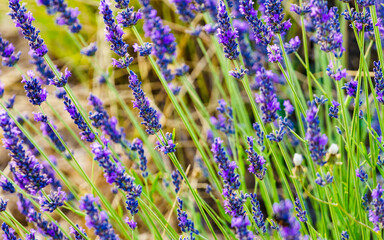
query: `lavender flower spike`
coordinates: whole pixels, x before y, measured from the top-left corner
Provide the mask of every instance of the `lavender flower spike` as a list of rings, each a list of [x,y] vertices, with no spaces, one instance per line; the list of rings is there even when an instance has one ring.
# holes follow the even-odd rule
[[[93,196],[89,194],[81,198],[80,205],[80,209],[85,211],[87,215],[86,218],[86,223],[88,228],[94,228],[95,234],[100,237],[100,240],[118,240],[119,238],[112,227],[113,226],[109,223],[107,214],[103,211],[100,212],[99,209],[100,205],[98,199],[94,198]]]
[[[257,11],[255,10],[253,6],[254,2],[251,0],[242,0],[244,1],[240,1],[240,6],[239,11],[244,15],[250,26],[251,27],[257,44],[261,43],[261,44],[266,46],[267,45],[271,42],[272,38],[274,35],[271,29],[271,27],[265,25],[258,17]]]
[[[219,174],[223,179],[225,189],[226,188],[234,190],[236,190],[240,187],[239,175],[235,173],[235,169],[238,167],[235,161],[230,162],[226,155],[226,153],[223,146],[222,145],[223,141],[219,138],[215,138],[214,143],[213,142],[211,150],[214,156],[215,161],[218,163],[218,166],[220,170]]]
[[[218,8],[218,22],[219,26],[217,35],[219,39],[219,43],[220,43],[224,45],[224,49],[225,57],[229,59],[233,60],[237,59],[239,55],[238,46],[236,39],[238,35],[237,30],[232,28],[231,24],[230,23],[230,18],[227,12],[226,6],[222,0],[220,0]]]
[[[69,8],[67,4],[64,0],[37,0],[38,3],[45,6],[47,9],[47,13],[50,14],[54,14],[60,11],[60,15],[56,18],[56,24],[61,25],[67,25],[72,33],[78,33],[81,29],[82,27],[80,23],[79,24],[78,16],[80,13],[77,8]]]
[[[9,8],[12,10],[9,14],[17,27],[19,27],[24,38],[28,40],[30,48],[35,52],[35,54],[41,57],[45,55],[48,51],[47,47],[44,42],[39,35],[40,31],[33,26],[31,22],[35,20],[34,19],[31,12],[27,12],[27,9],[23,6],[20,5],[20,0],[9,0]]]
[[[283,21],[285,15],[283,12],[282,3],[281,5],[282,0],[266,0],[264,4],[265,8],[265,21],[267,24],[267,26],[270,26],[273,32],[283,34],[287,32],[291,26],[291,24],[289,20],[285,21]]]
[[[81,139],[90,142],[94,142],[95,140],[95,136],[91,130],[88,126],[76,107],[72,102],[67,96],[64,96],[64,100],[65,110],[69,113],[71,118],[73,119],[79,130],[81,130],[80,135],[81,135]]]
[[[46,174],[43,174],[43,167],[37,160],[34,156],[26,152],[19,137],[21,133],[18,128],[5,111],[0,111],[0,126],[4,131],[3,135],[4,137],[3,142],[6,149],[10,151],[10,156],[12,157],[11,166],[15,179],[18,184],[22,189],[26,189],[30,194],[35,194],[50,183],[51,179],[47,178]]]
[[[306,117],[307,125],[306,140],[308,140],[309,144],[309,150],[311,154],[310,155],[313,161],[319,165],[321,166],[327,163],[323,161],[323,157],[325,156],[326,152],[325,147],[327,143],[328,139],[326,135],[320,133],[319,121],[319,117],[317,115],[318,109],[315,105],[311,105],[308,110],[307,113],[307,119]]]
[[[384,83],[382,69],[380,60],[376,62],[374,62],[374,77],[376,85],[375,86],[375,90],[377,95],[377,99],[380,103],[384,104]]]
[[[198,235],[199,233],[199,231],[195,229],[193,221],[189,219],[187,214],[184,210],[183,212],[183,201],[178,196],[177,200],[178,200],[177,218],[179,222],[178,226],[180,227],[182,232],[187,233],[189,232],[190,234],[190,240],[194,240],[196,238],[192,235],[194,234]]]
[[[15,235],[15,230],[11,228],[4,222],[3,221],[1,228],[4,232],[3,236],[2,234],[3,240],[17,240],[16,233]]]
[[[384,190],[379,183],[376,188],[372,191],[372,200],[370,203],[371,207],[369,211],[369,221],[372,222],[375,227],[374,228],[375,231],[379,231],[383,229],[384,223],[384,210],[383,212],[384,206],[384,201],[383,194]]]
[[[115,53],[121,57],[119,60],[113,59],[113,65],[118,68],[127,68],[134,59],[129,55],[127,50],[129,45],[123,41],[122,37],[124,33],[120,26],[116,23],[113,14],[112,10],[110,8],[110,4],[109,0],[101,0],[99,8],[100,12],[103,16],[104,22],[106,26],[106,40],[111,43],[111,48]]]
[[[247,137],[247,138],[249,149],[245,150],[248,156],[248,159],[247,159],[250,163],[250,165],[248,169],[248,171],[254,174],[258,179],[263,180],[266,172],[267,168],[264,166],[266,162],[263,156],[257,154],[255,150],[254,149],[254,138],[252,137]]]
[[[256,79],[259,79],[261,83],[260,92],[260,94],[256,96],[256,102],[260,104],[261,106],[261,110],[263,114],[262,117],[263,122],[266,123],[273,122],[278,116],[276,111],[280,109],[279,101],[278,103],[277,99],[273,85],[273,80],[271,74],[263,68],[261,68],[256,74]]]
[[[15,65],[18,61],[20,57],[21,53],[19,50],[19,52],[15,54],[14,51],[15,49],[13,45],[6,40],[1,37],[1,34],[0,37],[0,54],[2,58],[2,65],[5,66],[11,67]]]
[[[129,87],[133,90],[133,94],[135,98],[133,102],[133,107],[138,108],[140,111],[140,115],[139,115],[143,120],[142,124],[146,126],[146,132],[151,135],[152,135],[158,132],[162,127],[160,123],[159,122],[159,115],[155,109],[150,106],[150,102],[141,88],[141,82],[133,71],[130,71],[129,82]]]
[[[42,89],[39,79],[38,80],[33,72],[34,71],[28,71],[28,78],[24,76],[23,75],[23,79],[22,83],[25,83],[24,89],[29,100],[33,105],[40,105],[46,100],[47,96],[47,91],[44,89]]]
[[[275,214],[279,219],[283,219],[284,221],[284,225],[279,225],[280,229],[283,239],[299,239],[300,233],[300,225],[299,221],[297,221],[292,212],[293,208],[291,201],[287,199],[288,200],[283,200],[279,203],[274,203],[273,206],[273,210]]]
[[[52,192],[48,195],[49,199],[42,195],[40,196],[39,200],[41,207],[42,211],[47,211],[52,212],[57,208],[63,205],[64,205],[64,201],[67,199],[66,194],[65,192],[61,191],[61,190],[60,186],[57,190],[58,191],[50,191]]]
[[[94,56],[98,48],[97,49],[97,45],[96,42],[92,42],[92,43],[85,47],[79,52],[82,54],[88,56]]]

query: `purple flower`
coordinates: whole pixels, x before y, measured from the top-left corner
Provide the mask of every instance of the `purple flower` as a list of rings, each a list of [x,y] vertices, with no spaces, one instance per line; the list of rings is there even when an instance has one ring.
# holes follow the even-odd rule
[[[183,76],[188,73],[189,69],[190,69],[188,65],[184,64],[181,64],[183,65],[175,69],[175,75],[178,76]]]
[[[285,118],[279,117],[279,129],[271,132],[271,133],[267,135],[267,138],[271,141],[280,142],[282,141],[284,136],[286,133],[286,129],[288,128],[288,124],[289,124],[288,120],[285,116]]]
[[[299,219],[302,222],[306,222],[307,220],[307,212],[303,209],[301,204],[299,198],[296,198],[295,203],[295,209],[297,213],[296,215]]]
[[[141,82],[133,71],[130,71],[129,82],[129,87],[133,90],[133,94],[135,99],[133,102],[133,108],[137,108],[141,111],[139,115],[143,120],[142,124],[146,126],[146,132],[151,135],[152,135],[158,132],[162,127],[159,121],[160,116],[155,109],[150,106],[150,102],[141,88]]]
[[[12,158],[10,165],[14,169],[13,173],[15,178],[22,189],[26,189],[30,194],[35,194],[49,184],[51,180],[43,173],[43,167],[37,160],[34,156],[25,151],[19,136],[21,132],[5,111],[1,111],[0,114],[0,126],[4,131],[3,135],[4,137],[3,142],[6,149],[10,151],[10,155]]]
[[[198,235],[199,233],[199,232],[196,228],[195,230],[194,222],[190,219],[189,219],[187,214],[184,210],[183,212],[183,200],[178,197],[177,196],[178,205],[177,214],[177,218],[179,222],[178,225],[180,228],[182,232],[187,233],[189,232],[190,234],[190,240],[194,240],[196,238],[192,235],[194,234]]]
[[[245,215],[241,216],[232,218],[231,225],[231,227],[236,229],[236,235],[237,239],[246,240],[253,240],[254,238],[254,237],[251,231],[250,231],[246,228],[251,225],[247,215]]]
[[[137,138],[133,140],[131,148],[133,151],[137,151],[139,155],[140,163],[140,170],[142,171],[142,175],[144,178],[148,176],[147,167],[147,159],[144,153],[143,142],[138,138]]]
[[[359,6],[363,7],[367,7],[375,5],[375,0],[358,0],[356,1]]]
[[[319,118],[317,115],[318,109],[315,105],[310,105],[308,110],[306,119],[307,127],[306,136],[306,140],[308,140],[309,146],[310,155],[313,161],[319,165],[321,166],[325,164],[326,162],[322,160],[326,153],[325,147],[327,143],[328,139],[326,135],[320,133],[321,130],[319,124],[320,123]]]
[[[320,49],[326,52],[330,52],[334,53],[335,57],[339,58],[345,50],[342,45],[343,41],[343,37],[340,31],[340,27],[339,16],[337,7],[333,7],[328,10],[327,2],[320,0],[310,0],[311,11],[310,15],[312,23],[316,30],[316,33],[313,39],[314,42],[320,45]]]
[[[120,12],[119,12],[116,18],[117,22],[123,26],[124,27],[131,27],[137,24],[138,20],[139,20],[142,18],[142,14],[139,9],[139,11],[135,12],[133,7],[129,8],[129,7]]]
[[[254,149],[254,138],[252,137],[247,137],[247,138],[249,149],[245,150],[248,156],[248,159],[247,159],[250,163],[248,170],[250,172],[254,174],[258,179],[263,180],[264,177],[266,172],[267,168],[264,166],[266,162],[263,156],[259,155]]]
[[[337,81],[341,81],[340,80],[347,77],[347,74],[346,69],[341,69],[342,67],[340,66],[336,69],[335,70],[332,61],[330,61],[330,62],[327,69],[327,75],[333,79]]]
[[[90,118],[92,122],[92,125],[96,127],[97,128],[101,128],[104,134],[110,137],[110,139],[116,143],[122,143],[123,140],[124,142],[124,133],[122,127],[121,129],[117,129],[117,125],[118,121],[115,117],[110,117],[109,115],[103,106],[103,104],[101,100],[92,94],[90,94],[89,99],[88,97],[89,103],[93,108],[94,112],[90,112]]]
[[[195,15],[192,10],[194,7],[192,1],[193,0],[172,0],[171,2],[174,4],[177,10],[176,13],[180,15],[179,17],[182,21],[186,22],[190,22],[194,19]]]
[[[376,61],[378,62],[374,62],[374,77],[376,85],[375,84],[375,89],[377,96],[377,100],[381,103],[383,104],[384,102],[384,83],[382,69],[380,61]]]
[[[3,200],[1,197],[0,200],[0,212],[4,212],[6,209],[8,200]]]
[[[83,236],[76,230],[71,226],[70,229],[70,233],[74,235],[76,240],[85,240]],[[76,223],[76,227],[81,231],[83,235],[87,236],[87,233],[86,235],[85,230],[78,225]]]
[[[259,201],[257,199],[257,195],[255,194],[250,194],[252,207],[253,218],[258,228],[261,232],[262,234],[266,232],[266,230],[264,218],[263,213],[262,213]],[[257,232],[255,233],[260,234],[258,230],[255,231]]]
[[[347,231],[342,231],[341,236],[341,240],[349,240],[350,237]]]
[[[109,0],[101,0],[99,8],[100,12],[103,16],[104,22],[106,26],[106,34],[105,36],[107,41],[111,43],[111,49],[122,58],[118,59],[120,60],[112,59],[114,66],[120,68],[127,68],[134,59],[129,55],[127,50],[129,46],[128,44],[124,42],[122,37],[124,33],[120,26],[116,23],[113,14],[112,10],[110,9],[110,5]]]
[[[67,200],[66,194],[63,190],[62,192],[60,187],[55,191],[51,191],[51,192],[48,196],[49,199],[42,195],[39,198],[39,202],[41,206],[41,210],[43,211],[47,211],[52,212],[57,208],[63,205],[64,205],[64,201]]]
[[[5,176],[1,176],[0,179],[0,185],[4,192],[5,191],[10,193],[14,193],[15,191],[15,189],[13,185]]]
[[[118,235],[115,232],[112,226],[109,222],[107,214],[103,211],[99,211],[100,205],[98,199],[94,198],[90,193],[81,198],[79,209],[86,212],[87,216],[86,217],[86,223],[88,228],[94,228],[95,235],[99,236],[101,240],[115,240],[119,239]]]
[[[306,3],[302,4],[302,7],[301,7],[295,4],[292,4],[290,10],[294,12],[299,15],[304,15],[311,12],[310,6]]]
[[[277,218],[283,222],[285,223],[281,225],[279,227],[283,239],[299,239],[300,235],[300,225],[299,221],[297,221],[293,214],[293,206],[290,200],[287,199],[285,200],[280,201],[280,203],[274,203],[273,206],[273,211],[276,217]]]
[[[223,179],[224,184],[224,188],[229,189],[236,190],[238,189],[240,185],[239,176],[234,170],[238,167],[235,161],[230,162],[226,155],[226,153],[223,146],[222,145],[223,141],[219,138],[215,138],[214,143],[213,142],[211,150],[213,154],[215,161],[218,165],[219,169],[219,174]]]
[[[257,142],[260,147],[261,147],[261,151],[264,151],[265,148],[264,143],[264,133],[261,129],[260,124],[256,122],[256,123],[253,124],[253,128],[256,132],[256,134],[258,138]]]
[[[150,37],[153,43],[153,53],[157,59],[156,61],[159,66],[163,76],[164,76],[165,80],[169,82],[173,80],[175,76],[171,71],[168,65],[173,62],[176,52],[176,44],[174,35],[171,33],[171,29],[166,25],[164,25],[162,19],[157,15],[157,11],[151,6],[149,0],[140,0],[140,3],[143,5],[142,12],[145,20],[143,28],[145,33],[145,36]]]
[[[130,221],[128,217],[126,217],[125,221],[130,228],[134,230],[137,226],[137,224],[133,219],[131,220]]]
[[[50,83],[58,88],[63,87],[67,84],[68,80],[71,75],[71,73],[66,67],[64,74],[62,72],[59,80],[55,75],[54,77],[49,79],[49,81]]]
[[[289,100],[285,100],[283,103],[284,107],[284,111],[285,111],[287,116],[291,115],[293,113],[294,109],[294,108],[290,102]]]
[[[28,234],[26,234],[26,240],[37,240],[36,236],[35,235],[36,231],[34,229],[30,229],[30,233]]]
[[[108,148],[108,139],[103,139],[104,143],[104,147],[97,142],[91,144],[92,152],[94,155],[94,160],[97,161],[104,171],[104,176],[109,184],[113,183],[120,189],[126,193],[127,201],[127,208],[131,213],[133,215],[137,213],[138,203],[138,198],[140,197],[142,190],[141,186],[134,183],[135,179],[132,177],[128,176],[124,169],[119,162],[111,157],[111,152]]]
[[[47,85],[49,84],[49,80],[55,77],[55,76],[53,72],[50,68],[45,62],[44,58],[37,55],[36,55],[34,51],[30,50],[29,53],[32,59],[30,62],[31,64],[35,65],[36,71],[37,72],[38,72],[42,81]]]
[[[153,44],[146,42],[141,46],[136,43],[133,45],[134,51],[135,52],[139,52],[139,55],[142,56],[147,56],[151,54],[152,50],[152,45]]]
[[[171,175],[172,181],[173,185],[174,183],[175,189],[175,193],[178,193],[180,189],[180,184],[183,179],[183,178],[178,170],[174,170]]]
[[[3,222],[1,228],[4,232],[4,234],[2,236],[4,240],[17,240],[16,234],[14,229],[10,228],[5,222]]]
[[[2,58],[2,65],[4,66],[13,67],[18,61],[20,57],[21,53],[19,50],[19,52],[15,54],[14,51],[15,49],[12,43],[9,43],[7,40],[3,39],[0,35],[0,54]]]
[[[344,16],[345,20],[353,22],[354,24],[351,23],[350,26],[353,29],[355,26],[357,30],[359,33],[363,30],[369,37],[373,37],[374,35],[374,28],[372,19],[369,11],[363,12],[358,12],[356,11],[352,8],[350,11],[346,10],[341,14]]]
[[[282,59],[282,55],[280,47],[278,45],[274,44],[275,45],[268,45],[267,50],[268,57],[268,61],[273,63],[278,62],[280,62]]]
[[[375,231],[379,231],[383,228],[384,222],[384,205],[383,190],[380,184],[378,184],[376,189],[373,190],[371,195],[372,199],[370,203],[371,207],[369,211],[369,221],[375,226],[374,229]]]
[[[368,178],[368,175],[365,170],[361,167],[355,170],[356,174],[356,175],[360,180],[362,182],[366,182]]]
[[[165,154],[176,152],[176,144],[174,144],[174,139],[172,135],[172,133],[167,132],[165,136],[165,140],[163,136],[160,136],[160,140],[161,142],[158,141],[157,140],[155,149],[156,149],[159,151],[164,153]]]
[[[332,106],[329,109],[329,116],[332,118],[338,119],[336,118],[338,118],[339,110],[340,103],[336,102],[338,101],[333,100],[332,102]]]
[[[271,27],[271,30],[275,33],[279,33],[283,34],[287,32],[291,26],[290,20],[284,21],[283,21],[285,14],[283,13],[283,9],[281,5],[282,0],[265,0],[264,5],[265,9],[264,14],[265,12],[265,21],[267,25]]]
[[[263,114],[262,117],[263,122],[266,123],[273,122],[278,116],[276,111],[280,109],[280,105],[277,99],[273,85],[273,81],[270,72],[265,70],[266,69],[262,68],[256,73],[256,79],[260,79],[260,94],[256,96],[256,102],[260,104],[260,107]]]
[[[92,42],[92,43],[82,49],[81,49],[80,53],[87,56],[94,56],[98,48],[97,49],[97,45],[96,42]]]
[[[230,71],[229,74],[238,80],[244,79],[243,78],[248,71],[248,69],[243,69],[242,65],[240,68],[240,69],[239,71],[236,67],[234,71]]]
[[[358,81],[352,80],[347,83],[346,82],[342,88],[343,89],[345,89],[347,94],[348,95],[354,98],[356,98],[357,91],[358,85]]]
[[[42,131],[43,135],[48,136],[50,139],[52,141],[59,151],[63,152],[65,151],[65,147],[62,143],[60,139],[48,123],[48,119],[46,115],[42,115],[41,113],[34,113],[34,120],[38,122],[41,122],[40,129]],[[51,122],[50,123],[56,130],[56,126]]]
[[[27,199],[21,194],[18,194],[19,200],[17,203],[19,211],[24,215],[27,217],[27,221],[29,222],[33,222],[38,228],[41,233],[50,238],[55,239],[64,239],[64,235],[59,228],[56,222],[49,222],[42,217],[41,213],[36,212],[31,202]]]
[[[31,22],[35,20],[34,19],[31,12],[27,12],[27,9],[23,6],[20,5],[20,0],[9,0],[9,7],[11,11],[9,14],[17,27],[19,27],[24,38],[28,40],[30,48],[34,51],[36,55],[41,57],[45,55],[48,51],[47,47],[42,39],[40,38],[39,33],[40,31],[33,26]]]
[[[67,96],[64,96],[64,100],[65,110],[69,113],[71,118],[77,126],[79,130],[81,130],[80,134],[82,140],[86,140],[88,142],[94,142],[95,140],[95,136],[91,130],[88,126],[83,118],[79,112],[77,108]]]
[[[47,91],[41,87],[40,81],[35,75],[32,70],[27,72],[28,78],[23,75],[23,78],[22,83],[25,83],[24,87],[26,94],[29,99],[30,102],[34,105],[40,105],[46,100],[47,96]]]
[[[297,36],[293,38],[287,43],[284,43],[284,47],[286,52],[286,54],[290,54],[295,52],[299,49],[301,42],[298,36]]]
[[[248,22],[248,23],[252,29],[255,39],[256,43],[260,43],[265,46],[269,44],[273,38],[274,34],[270,26],[267,26],[258,18],[257,13],[253,6],[254,2],[251,0],[243,0],[245,1],[240,1],[240,6],[239,10],[245,17]]]
[[[256,49],[253,48],[253,45],[249,38],[249,34],[250,28],[246,22],[239,20],[235,19],[233,22],[234,27],[238,30],[238,38],[237,38],[239,45],[241,54],[244,62],[244,66],[247,70],[246,75],[253,76],[256,72],[262,65],[261,61],[263,60],[264,56],[264,47],[260,45],[261,44],[256,45]],[[252,33],[251,36],[254,38]]]
[[[210,119],[212,123],[215,127],[218,131],[219,130],[227,135],[233,134],[235,133],[233,119],[233,112],[231,107],[227,106],[227,103],[222,99],[218,101],[219,105],[220,106],[216,109],[219,111],[217,118],[213,116]]]
[[[315,179],[315,183],[323,187],[333,182],[333,178],[335,177],[331,176],[329,172],[327,172],[327,175],[326,173],[324,180],[323,177],[319,174],[321,173],[316,173],[316,177],[318,178]]]
[[[223,44],[224,45],[224,49],[225,57],[229,59],[233,60],[237,59],[239,55],[238,46],[236,39],[238,35],[237,30],[232,28],[231,24],[230,23],[230,18],[227,12],[226,7],[223,1],[221,0],[219,1],[218,12],[218,22],[219,26],[217,35],[219,39],[219,43]]]
[[[80,13],[77,8],[69,8],[64,0],[37,0],[38,3],[45,6],[47,9],[47,13],[52,15],[58,12],[61,14],[56,18],[56,24],[61,25],[67,25],[72,33],[78,33],[81,29],[82,27],[78,20],[78,16]]]

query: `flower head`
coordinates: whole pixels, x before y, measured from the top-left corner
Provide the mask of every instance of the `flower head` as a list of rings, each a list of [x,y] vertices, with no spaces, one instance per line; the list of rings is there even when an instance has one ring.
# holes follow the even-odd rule
[[[280,105],[278,101],[276,96],[275,91],[273,84],[273,80],[271,74],[263,68],[261,68],[256,74],[256,78],[260,80],[260,94],[256,96],[256,102],[260,104],[262,113],[263,113],[262,118],[263,122],[266,123],[273,122],[278,116],[276,111],[280,109]]]
[[[13,44],[4,39],[0,36],[0,54],[2,58],[2,65],[5,66],[11,67],[15,65],[18,61],[20,57],[21,53],[20,51],[16,53],[14,53],[15,48],[14,48]]]
[[[30,48],[34,51],[36,55],[41,57],[45,55],[48,51],[47,47],[42,39],[39,35],[40,31],[33,26],[31,22],[35,20],[34,19],[31,12],[27,12],[27,10],[24,5],[20,5],[20,0],[9,0],[9,8],[12,10],[9,14],[17,27],[19,27],[24,38],[28,40]]]
[[[63,190],[62,192],[60,187],[59,189],[58,187],[57,191],[51,191],[51,192],[48,196],[48,198],[42,195],[40,196],[39,200],[41,207],[42,211],[47,211],[52,212],[57,208],[63,205],[64,205],[64,201],[67,199],[66,194]]]
[[[238,46],[236,39],[238,35],[237,30],[232,28],[231,24],[230,23],[230,18],[227,12],[226,6],[224,2],[221,0],[219,1],[218,12],[218,22],[219,26],[217,35],[219,39],[219,43],[223,44],[224,45],[224,49],[225,57],[232,60],[237,59],[239,55]]]
[[[32,71],[28,71],[28,78],[24,76],[23,75],[23,79],[22,83],[25,83],[24,89],[29,100],[33,105],[40,105],[46,100],[47,96],[47,92],[44,88],[43,90],[42,88],[39,80]]]
[[[92,43],[82,49],[81,49],[80,53],[87,56],[94,56],[97,50],[97,46],[96,42],[92,42]]]
[[[325,156],[326,152],[325,147],[327,143],[328,139],[326,135],[325,134],[321,134],[321,130],[319,124],[320,123],[319,118],[317,115],[318,109],[315,105],[311,105],[308,110],[306,120],[307,124],[306,139],[309,143],[309,147],[310,155],[313,161],[321,166],[325,164],[324,160],[323,162],[323,157]]]
[[[248,171],[254,174],[258,179],[263,180],[264,177],[267,169],[264,165],[265,165],[266,161],[263,156],[257,154],[257,153],[254,149],[254,138],[252,137],[247,137],[247,138],[249,149],[246,150],[247,156],[248,154],[248,159],[247,159],[250,163],[250,165],[248,169]]]
[[[107,214],[103,211],[99,211],[100,204],[98,199],[94,198],[93,196],[89,194],[81,198],[79,209],[86,212],[87,216],[86,217],[86,223],[89,228],[94,228],[95,235],[99,236],[101,240],[115,240],[119,239],[114,230],[112,226],[109,222]]]
[[[149,101],[141,87],[141,81],[140,81],[135,73],[131,71],[130,73],[129,80],[129,87],[133,90],[133,94],[135,98],[133,102],[133,107],[137,108],[141,111],[139,115],[143,120],[142,124],[146,126],[146,132],[151,135],[152,135],[158,132],[162,127],[159,121],[159,116],[160,116],[155,109],[150,106],[150,101]]]

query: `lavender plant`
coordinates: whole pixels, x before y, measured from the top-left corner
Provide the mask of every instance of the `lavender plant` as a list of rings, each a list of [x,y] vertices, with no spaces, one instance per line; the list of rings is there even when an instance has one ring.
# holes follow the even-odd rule
[[[384,28],[384,8],[382,0],[335,1],[318,0],[291,2],[280,0],[251,1],[213,0],[160,1],[142,0],[101,0],[94,2],[51,0],[28,1],[8,0],[0,9],[0,53],[2,60],[0,76],[0,123],[4,152],[0,166],[0,219],[3,239],[313,239],[381,239],[384,222],[383,173],[384,85],[382,72]]]

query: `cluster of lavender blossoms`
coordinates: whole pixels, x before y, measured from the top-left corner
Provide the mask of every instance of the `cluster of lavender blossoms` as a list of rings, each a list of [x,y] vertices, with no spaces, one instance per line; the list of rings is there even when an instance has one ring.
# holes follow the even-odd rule
[[[42,57],[48,52],[47,46],[45,44],[43,39],[39,35],[40,31],[33,26],[31,22],[35,20],[34,19],[31,12],[27,12],[27,10],[24,5],[20,5],[20,0],[9,0],[9,8],[12,10],[9,14],[17,27],[21,29],[23,37],[29,41],[29,46],[34,52],[37,56]]]

